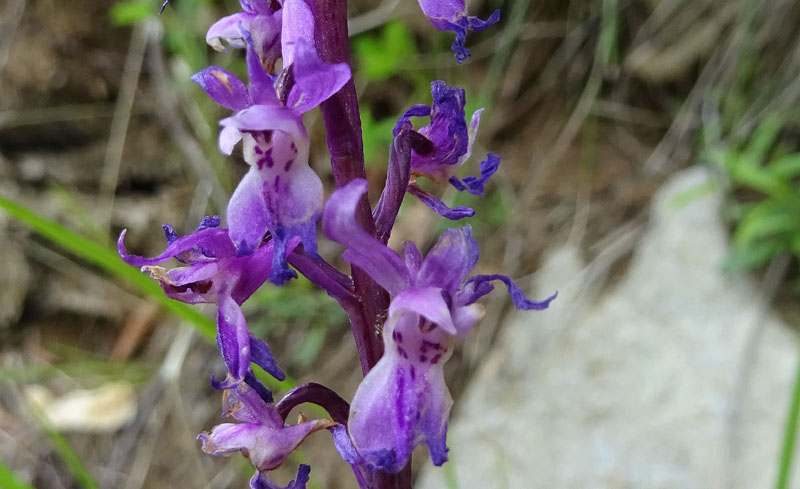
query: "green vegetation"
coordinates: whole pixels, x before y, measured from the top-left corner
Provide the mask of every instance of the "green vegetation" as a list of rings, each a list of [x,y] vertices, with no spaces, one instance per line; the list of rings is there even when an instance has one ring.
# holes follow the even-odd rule
[[[779,254],[791,253],[800,259],[800,180],[800,153],[789,152],[780,140],[780,131],[785,126],[779,117],[773,116],[764,120],[742,146],[712,150],[707,153],[709,160],[724,166],[733,189],[742,192],[741,199],[732,205],[731,211],[737,224],[733,236],[733,250],[727,264],[730,268],[737,269],[763,266]]]
[[[35,489],[34,487],[25,483],[8,467],[0,460],[0,487],[7,489]]]

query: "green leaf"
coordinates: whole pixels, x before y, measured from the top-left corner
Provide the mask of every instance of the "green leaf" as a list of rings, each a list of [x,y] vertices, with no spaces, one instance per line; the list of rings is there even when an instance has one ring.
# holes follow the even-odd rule
[[[733,236],[733,241],[737,244],[746,245],[758,239],[799,231],[798,226],[798,219],[785,207],[778,202],[771,200],[767,200],[756,206],[744,215]]]
[[[668,209],[677,210],[697,200],[713,193],[718,187],[717,181],[713,179],[709,179],[709,180],[694,186],[672,197],[667,203]]]
[[[783,126],[783,120],[775,114],[764,119],[754,131],[749,140],[743,155],[745,159],[753,164],[759,166],[764,163],[779,133]]]
[[[385,79],[397,73],[401,66],[409,63],[417,54],[415,43],[409,32],[403,23],[399,21],[393,21],[384,26],[378,37],[367,34],[356,38],[353,43],[353,47],[360,71],[370,80],[380,80]]]
[[[155,13],[155,3],[144,1],[134,0],[119,2],[112,6],[109,12],[109,16],[112,22],[117,25],[131,25],[142,21]]]
[[[764,265],[770,261],[776,254],[780,252],[780,247],[774,242],[766,241],[750,244],[746,246],[738,245],[734,245],[724,263],[722,268],[728,271],[736,271],[754,268]]]
[[[793,153],[795,154],[785,155],[774,160],[767,166],[775,177],[788,183],[788,180],[800,175],[800,153]],[[795,190],[799,192],[800,190]]]
[[[375,160],[382,161],[385,166],[389,156],[389,150],[393,137],[392,130],[394,126],[396,118],[387,118],[377,122],[370,111],[362,108],[361,115],[365,162],[368,164]]]
[[[27,224],[32,230],[77,256],[136,287],[142,293],[156,300],[168,311],[190,323],[207,339],[214,341],[216,334],[216,326],[213,321],[192,307],[166,297],[158,284],[135,268],[122,261],[115,250],[109,249],[35,213],[21,204],[0,196],[0,207],[13,217]]]
[[[35,489],[34,486],[27,484],[20,478],[7,466],[0,460],[0,488],[7,489]]]

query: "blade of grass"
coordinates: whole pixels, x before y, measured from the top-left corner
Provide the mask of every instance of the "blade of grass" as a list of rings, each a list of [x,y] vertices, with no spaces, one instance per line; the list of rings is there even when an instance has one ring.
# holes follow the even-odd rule
[[[69,443],[59,431],[55,429],[43,413],[33,403],[28,403],[29,411],[34,417],[41,431],[49,440],[60,457],[64,462],[67,468],[82,488],[86,489],[100,489],[100,487]]]
[[[0,369],[0,384],[5,383],[18,385],[25,384],[37,383],[63,375],[84,379],[112,379],[125,380],[134,384],[144,384],[152,378],[152,372],[146,366],[134,363],[121,363],[105,361],[88,360],[88,361],[73,360],[53,365],[26,365],[18,367],[11,367]]]
[[[84,260],[101,268],[112,275],[124,280],[139,289],[141,293],[154,299],[168,311],[193,325],[201,335],[213,342],[216,334],[216,327],[213,321],[192,307],[168,298],[155,282],[135,268],[122,261],[114,250],[99,244],[37,214],[21,204],[0,196],[0,207],[13,217],[29,226],[32,230]]]
[[[26,483],[15,474],[13,470],[8,467],[0,460],[0,487],[7,489],[35,489],[33,486]]]
[[[794,452],[798,424],[798,420],[800,413],[800,358],[798,361],[790,407],[784,427],[784,434],[779,464],[779,471],[775,486],[778,489],[788,489]]]

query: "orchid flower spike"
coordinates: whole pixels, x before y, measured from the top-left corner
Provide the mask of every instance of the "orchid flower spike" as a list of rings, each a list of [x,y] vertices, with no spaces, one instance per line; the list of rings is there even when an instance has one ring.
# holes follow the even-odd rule
[[[366,180],[355,180],[334,193],[326,206],[323,221],[326,236],[346,247],[343,258],[367,273],[392,296],[387,318],[383,327],[384,355],[367,375],[358,389],[352,402],[348,430],[353,445],[366,466],[371,469],[396,473],[406,465],[414,447],[425,442],[435,465],[441,465],[447,460],[446,429],[452,400],[444,380],[443,365],[452,354],[455,338],[465,336],[483,312],[475,302],[493,289],[491,281],[499,280],[505,283],[517,309],[538,310],[546,309],[556,295],[542,301],[530,301],[509,277],[502,275],[478,275],[466,278],[478,260],[478,247],[469,226],[447,230],[424,259],[413,243],[405,242],[402,258],[359,226],[355,218],[355,209],[366,188]]]
[[[239,255],[229,237],[227,229],[219,228],[219,216],[205,217],[197,231],[179,238],[170,225],[163,225],[167,240],[167,248],[158,256],[149,258],[128,254],[124,245],[125,229],[121,234],[117,244],[119,254],[126,263],[139,267],[157,280],[168,297],[188,304],[207,303],[217,304],[217,343],[227,367],[228,377],[225,382],[216,384],[219,389],[245,381],[253,382],[250,363],[254,362],[278,380],[283,380],[285,376],[275,361],[267,344],[250,334],[240,305],[252,295],[266,280],[270,273],[273,250],[272,242],[259,246],[252,255]],[[187,266],[167,269],[157,265],[174,258],[182,262]],[[293,250],[297,243],[295,239],[289,248]]]
[[[467,15],[465,0],[418,0],[422,10],[436,29],[454,31],[456,38],[451,47],[460,65],[471,53],[465,46],[466,34],[468,30],[480,31],[499,21],[500,11],[495,10],[487,20],[482,20],[474,16]]]

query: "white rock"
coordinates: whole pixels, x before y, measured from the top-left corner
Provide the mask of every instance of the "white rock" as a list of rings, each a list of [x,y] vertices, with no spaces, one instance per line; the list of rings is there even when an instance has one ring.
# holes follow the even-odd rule
[[[720,196],[713,192],[679,207],[677,197],[710,181],[704,169],[694,168],[673,177],[655,197],[648,231],[638,246],[625,278],[597,301],[586,300],[581,285],[583,264],[576,249],[562,249],[552,254],[541,274],[537,289],[544,295],[556,287],[561,295],[544,313],[518,313],[504,330],[498,345],[456,406],[449,433],[451,460],[459,488],[582,489],[600,488],[743,489],[770,487],[774,483],[785,417],[798,353],[798,339],[782,321],[759,304],[758,287],[748,276],[726,276],[719,269],[728,249],[726,232],[719,218]],[[422,489],[447,487],[442,469],[428,467],[416,485]],[[754,356],[746,353],[755,346]]]
[[[86,390],[82,389],[71,391],[60,397],[56,397],[43,386],[29,386],[25,392],[26,400],[45,417],[53,427],[61,431],[94,432],[110,432],[118,429],[133,420],[136,414],[136,401],[135,392],[130,382],[108,382],[94,389]]]

